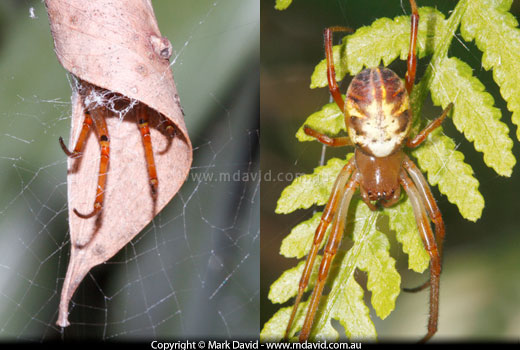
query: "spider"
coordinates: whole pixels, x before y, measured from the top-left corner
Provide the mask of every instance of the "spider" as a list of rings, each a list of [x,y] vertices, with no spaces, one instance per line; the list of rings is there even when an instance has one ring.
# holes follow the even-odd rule
[[[367,68],[355,76],[350,84],[344,102],[335,78],[335,71],[332,52],[332,37],[334,32],[353,32],[349,27],[331,27],[324,30],[324,36],[329,90],[335,102],[344,114],[348,137],[330,137],[305,126],[304,132],[327,146],[355,146],[354,156],[339,173],[315,233],[313,242],[299,284],[298,292],[284,337],[288,338],[302,296],[308,284],[316,257],[328,227],[332,223],[330,236],[324,250],[324,255],[320,265],[316,284],[311,295],[308,310],[299,337],[300,342],[308,339],[331,264],[342,238],[349,205],[354,192],[359,188],[362,199],[372,211],[381,206],[390,207],[399,200],[402,186],[410,199],[421,238],[430,258],[430,280],[419,287],[405,290],[413,293],[430,286],[430,308],[427,334],[422,338],[423,342],[432,337],[437,330],[439,301],[439,282],[441,267],[442,244],[445,231],[442,216],[426,180],[416,165],[403,151],[403,146],[414,148],[420,145],[434,129],[440,125],[454,105],[449,105],[438,118],[433,121],[413,138],[409,138],[412,121],[410,98],[416,74],[416,47],[419,19],[418,9],[415,0],[410,0],[412,12],[411,21],[410,47],[407,63],[407,71],[404,82],[390,69],[383,67]],[[433,234],[429,219],[435,224],[435,235]]]
[[[82,156],[84,147],[91,128],[93,125],[100,144],[100,160],[98,176],[98,181],[93,209],[89,214],[82,214],[74,207],[73,212],[79,217],[85,219],[91,218],[97,215],[102,211],[106,181],[110,157],[110,140],[106,120],[110,112],[105,106],[96,105],[95,103],[85,104],[85,96],[95,93],[95,87],[90,86],[80,90],[80,95],[85,94],[82,98],[84,102],[84,118],[81,131],[73,151],[69,151],[61,137],[59,137],[59,143],[65,154],[69,157],[74,158],[78,158]],[[142,138],[152,198],[156,199],[159,184],[158,181],[149,126],[148,108],[142,103],[138,102],[134,105],[132,110],[135,116]],[[176,132],[173,123],[167,120],[165,130],[171,138],[175,136]]]

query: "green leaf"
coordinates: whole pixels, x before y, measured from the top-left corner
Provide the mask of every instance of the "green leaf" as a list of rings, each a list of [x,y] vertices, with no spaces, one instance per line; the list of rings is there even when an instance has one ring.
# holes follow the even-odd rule
[[[390,245],[387,236],[375,229],[375,222],[374,227],[365,241],[360,241],[363,239],[358,230],[354,230],[354,241],[363,245],[357,264],[358,268],[366,272],[368,276],[367,287],[372,293],[371,302],[378,316],[382,319],[386,318],[395,307],[395,301],[400,292],[400,276],[395,267],[395,261],[389,254]],[[363,204],[356,214],[356,221],[363,217],[367,217],[373,215],[368,207]]]
[[[337,177],[340,171],[347,161],[336,158],[331,158],[326,165],[315,168],[313,174],[303,175],[297,178],[287,187],[283,191],[277,203],[276,213],[280,214],[284,214],[292,212],[298,209],[305,209],[315,204],[320,205],[324,205],[328,200],[333,184]]]
[[[292,306],[279,309],[264,325],[260,333],[260,342],[277,342],[281,341],[284,337],[285,331],[291,315]],[[303,319],[304,315],[300,312],[297,315],[293,323],[297,326],[302,327]],[[307,302],[301,303],[301,307],[306,307]]]
[[[293,228],[290,233],[282,242],[280,250],[280,254],[291,259],[292,257],[301,258],[308,254],[313,243],[314,235],[321,218],[322,212],[316,212],[312,218],[302,222]],[[325,243],[330,230],[330,225],[320,247],[321,248]]]
[[[502,176],[510,176],[516,160],[512,153],[513,142],[508,134],[509,130],[506,124],[500,121],[501,111],[494,106],[494,99],[485,89],[483,85],[477,78],[473,76],[471,67],[457,58],[446,58],[437,65],[430,88],[433,102],[437,105],[447,106],[450,102],[454,102],[453,115],[453,122],[457,129],[462,132],[469,141],[474,142],[474,148],[484,154],[484,162]]]
[[[350,340],[360,341],[361,340],[372,340],[376,339],[377,335],[374,325],[370,318],[369,309],[364,303],[364,291],[355,280],[354,278],[349,278],[345,287],[338,299],[335,310],[332,313],[332,317],[338,320],[344,328],[347,336]]]
[[[473,175],[473,171],[470,165],[464,162],[464,155],[460,152],[456,150],[455,142],[450,138],[442,134],[442,127],[431,133],[427,140],[419,147],[411,153],[417,158],[419,167],[428,174],[428,180],[430,184],[438,186],[440,192],[446,195],[449,201],[458,206],[460,212],[463,217],[471,221],[475,221],[480,218],[484,207],[484,199],[478,190],[479,182]]]
[[[511,176],[516,160],[512,153],[513,141],[509,136],[509,127],[500,121],[502,114],[499,109],[493,106],[494,102],[493,97],[487,92],[482,84],[473,74],[470,66],[455,57],[443,59],[437,67],[430,88],[433,102],[437,105],[447,106],[450,102],[454,102],[453,115],[453,122],[459,131],[463,132],[467,139],[473,142],[476,150],[484,153],[484,162],[502,176]]]
[[[292,1],[293,0],[276,0],[275,7],[275,9],[280,10],[284,10],[288,8],[291,5]]]
[[[304,125],[305,125],[321,133],[331,136],[337,135],[342,131],[346,131],[345,119],[343,114],[335,102],[324,105],[321,110],[311,114],[297,132],[296,136],[299,141],[316,141],[316,138],[306,135],[303,129]]]
[[[500,88],[501,94],[507,103],[508,109],[513,112],[512,119],[513,123],[520,127],[520,84],[517,84],[520,80],[520,32],[516,18],[508,11],[512,4],[512,0],[474,0],[469,2],[468,7],[461,22],[461,34],[465,40],[470,41],[474,40],[478,48],[484,53],[482,57],[482,66],[487,70],[493,69],[493,78]],[[520,128],[517,128],[517,137],[520,141]]]
[[[363,291],[354,278],[354,272],[357,268],[367,272],[368,278],[367,288],[372,292],[372,304],[378,316],[384,318],[395,308],[395,300],[400,291],[400,277],[395,268],[395,261],[389,254],[389,243],[387,237],[376,229],[376,223],[380,213],[371,211],[359,198],[355,197],[348,215],[346,232],[351,234],[354,239],[354,245],[345,253],[339,252],[334,260],[333,267],[328,276],[336,276],[328,279],[326,283],[332,283],[328,296],[323,296],[315,320],[312,333],[313,339],[326,339],[333,340],[337,338],[337,333],[332,331],[331,319],[337,319],[344,326],[348,339],[375,339],[376,334],[375,328],[370,318],[368,307],[364,304]],[[273,302],[282,303],[297,294],[299,281],[304,265],[303,260],[297,267],[287,270],[271,287],[269,297]],[[278,311],[264,327],[261,334],[264,339],[281,340],[289,318],[290,308],[285,308]],[[295,333],[303,326],[303,318],[307,312],[303,302],[297,313],[291,334]],[[309,283],[309,289],[314,286],[321,257],[317,257]],[[281,326],[282,332],[273,325]]]
[[[303,272],[305,261],[301,261],[297,266],[286,271],[270,286],[269,299],[274,303],[283,303],[291,298],[297,296],[299,281]],[[279,310],[266,324],[260,335],[272,341],[278,341],[283,338],[289,319],[292,307]],[[338,340],[339,335],[328,320],[316,334],[316,339]],[[302,328],[304,319],[307,312],[307,302],[302,302],[295,317],[294,324],[291,334],[292,336],[298,330]],[[316,281],[318,269],[322,258],[319,254],[316,258],[306,291],[313,288]],[[321,304],[327,304],[328,297],[324,296],[321,301]],[[355,299],[350,299],[348,302],[353,304],[360,301]],[[283,331],[282,332],[272,325],[279,325]],[[359,306],[352,305],[352,308],[359,309]],[[362,301],[362,293],[361,295],[361,303]]]
[[[330,322],[330,318],[341,319],[342,324],[350,324],[349,329],[346,330],[347,334],[354,334],[356,338],[375,338],[376,334],[363,301],[362,297],[353,304],[344,305],[345,302],[352,303],[343,297],[349,292],[345,289],[354,279],[354,272],[356,267],[368,273],[368,288],[372,293],[372,305],[379,317],[385,318],[395,306],[395,300],[400,291],[400,276],[395,269],[395,260],[388,255],[389,244],[387,237],[376,229],[376,223],[380,213],[371,211],[358,197],[354,197],[351,209],[347,218],[347,224],[346,233],[350,233],[354,241],[353,245],[344,256],[337,272],[331,271],[330,275],[335,276],[325,304],[320,306],[321,313],[317,314],[313,334],[319,334],[321,329]],[[345,313],[345,310],[352,310],[356,308],[366,311],[361,312],[356,315]],[[337,265],[338,256],[332,264]],[[362,328],[356,328],[355,324],[362,325]],[[354,296],[349,296],[355,300]]]
[[[260,342],[278,342],[282,340],[284,336],[286,327],[289,321],[292,309],[292,306],[279,309],[269,321],[265,323],[260,335]],[[316,340],[336,340],[340,337],[338,333],[330,323],[326,323],[321,332],[316,336]],[[295,316],[293,330],[291,333],[292,337],[297,330],[302,328],[307,308],[307,302],[302,302],[298,312]],[[326,297],[322,299],[325,303],[327,299]],[[298,341],[296,339],[291,338],[291,341]]]
[[[408,198],[389,208],[385,208],[383,213],[389,216],[389,227],[396,232],[396,240],[402,244],[404,252],[408,254],[409,259],[408,264],[409,268],[420,273],[424,272],[428,267],[430,259],[419,234],[412,207]]]
[[[271,285],[269,294],[268,295],[269,300],[274,303],[283,303],[296,296],[298,292],[298,285],[304,269],[305,261],[301,261],[297,266],[286,271]],[[314,286],[317,275],[318,268],[322,257],[318,255],[315,261],[309,282],[307,290]]]
[[[393,19],[385,18],[378,19],[369,26],[359,28],[354,34],[345,37],[342,44],[333,46],[333,54],[337,81],[342,80],[347,73],[354,75],[361,71],[363,67],[374,67],[379,65],[381,61],[386,66],[399,57],[403,60],[407,58],[410,40],[410,16],[399,16]],[[417,51],[420,58],[432,53],[445,29],[444,15],[435,9],[422,6],[419,10],[420,18],[418,36]],[[328,86],[326,61],[324,58],[316,67],[311,77],[311,88]]]

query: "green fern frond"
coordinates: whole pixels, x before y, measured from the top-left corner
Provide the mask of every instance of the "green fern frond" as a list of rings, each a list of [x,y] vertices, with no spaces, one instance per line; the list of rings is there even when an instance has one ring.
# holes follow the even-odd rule
[[[381,214],[377,212],[372,212],[358,197],[354,197],[351,209],[348,214],[346,233],[353,237],[354,244],[348,252],[340,252],[334,261],[341,261],[339,268],[335,268],[329,275],[335,275],[329,294],[323,297],[317,317],[312,334],[313,339],[324,339],[335,340],[339,336],[336,331],[331,328],[331,319],[336,319],[344,326],[348,337],[352,339],[374,339],[376,335],[375,328],[369,316],[369,308],[364,304],[363,295],[363,290],[354,279],[354,272],[356,268],[366,272],[368,277],[367,287],[372,293],[372,305],[379,317],[384,318],[395,308],[395,301],[400,289],[400,276],[395,268],[395,261],[389,254],[389,243],[386,235],[378,231],[376,227],[377,220]],[[272,284],[269,297],[272,302],[282,303],[297,295],[299,279],[303,270],[304,262],[300,262],[297,267],[285,271],[279,279]],[[282,339],[289,318],[290,308],[284,308],[276,313],[265,325],[260,338],[277,341]],[[297,332],[303,325],[303,319],[306,313],[306,304],[302,303],[297,314],[291,335]],[[309,283],[308,290],[314,286],[321,257],[317,258]],[[280,325],[283,330],[273,327],[274,324]]]
[[[279,342],[284,338],[285,330],[289,321],[292,309],[292,306],[288,306],[280,309],[264,324],[262,329],[260,333],[260,342]],[[301,313],[295,318],[294,323],[296,325],[303,324]],[[302,302],[300,308],[305,307],[307,304]]]
[[[275,5],[275,9],[280,10],[284,10],[288,8],[291,5],[292,1],[293,0],[276,0]]]
[[[408,264],[409,268],[419,273],[424,272],[428,267],[430,260],[430,258],[425,248],[418,231],[416,222],[411,205],[408,198],[389,208],[385,208],[383,212],[385,214],[389,217],[389,225],[392,230],[396,232],[396,240],[402,244],[403,250],[408,256]]]
[[[472,74],[472,69],[467,64],[456,58],[444,58],[435,68],[432,81],[430,87],[433,103],[445,107],[452,101],[454,104],[452,121],[459,131],[463,132],[466,138],[474,144],[476,150],[484,153],[484,162],[502,176],[510,176],[516,161],[512,151],[513,142],[508,134],[509,130],[506,124],[500,121],[501,111],[494,106],[494,99],[485,89],[484,85]]]
[[[367,287],[372,293],[371,303],[376,313],[381,319],[385,319],[395,307],[395,301],[400,292],[400,276],[395,267],[395,260],[390,256],[389,251],[390,245],[387,236],[376,229],[374,221],[372,231],[367,238],[363,241],[361,235],[363,231],[354,229],[353,237],[355,242],[362,244],[361,252],[356,264],[359,269],[366,272],[368,276]],[[368,225],[371,223],[367,220],[371,216],[375,216],[365,204],[360,201],[359,209],[356,213],[354,221],[364,225]]]
[[[482,61],[482,66],[487,70],[493,69],[493,78],[500,88],[500,92],[507,104],[509,110],[513,113],[512,118],[513,123],[520,127],[520,72],[520,32],[516,18],[508,11],[512,4],[513,0],[475,0],[470,2],[461,22],[461,35],[467,41],[475,40],[477,47],[483,52]],[[520,128],[517,128],[517,137],[520,141]]]
[[[345,121],[344,116],[335,102],[324,105],[319,111],[318,111],[310,115],[296,133],[296,137],[300,142],[309,141],[316,141],[316,138],[306,135],[303,129],[305,125],[321,133],[332,136],[338,134],[342,131],[346,131]]]
[[[316,168],[312,174],[300,176],[293,181],[293,183],[284,189],[277,203],[276,213],[281,214],[285,214],[290,213],[298,209],[305,209],[310,207],[315,204],[318,205],[324,205],[328,200],[333,184],[337,177],[340,171],[347,161],[336,158],[331,158],[326,165]]]
[[[309,219],[302,222],[293,228],[290,233],[282,242],[280,250],[280,254],[291,259],[292,257],[301,258],[308,254],[312,245],[315,232],[321,218],[322,212],[317,212]],[[329,226],[320,248],[325,244],[330,228]]]
[[[304,269],[305,261],[301,261],[296,267],[284,271],[280,277],[271,285],[269,294],[268,295],[269,300],[274,303],[283,303],[296,296],[298,291],[298,285]],[[318,268],[322,257],[318,255],[310,278],[310,282],[306,290],[314,286],[317,276]]]
[[[483,64],[486,69],[493,69],[493,75],[513,115],[513,122],[520,126],[520,53],[520,33],[515,19],[507,12],[511,5],[511,0],[460,0],[449,18],[445,20],[443,14],[432,8],[419,8],[420,20],[418,39],[418,56],[433,55],[422,79],[414,88],[412,103],[415,119],[413,132],[426,123],[419,117],[419,112],[429,90],[434,104],[446,107],[449,103],[454,102],[452,114],[454,124],[484,157],[484,162],[501,175],[509,177],[516,162],[511,150],[513,142],[508,135],[509,130],[501,120],[501,111],[494,106],[494,100],[466,63],[457,58],[447,58],[453,36],[460,24],[464,40],[475,40],[478,47],[484,52]],[[338,252],[327,283],[330,288],[328,294],[323,296],[313,326],[311,339],[337,339],[338,334],[331,324],[332,319],[340,321],[349,339],[364,338],[376,339],[376,332],[363,298],[363,291],[354,278],[355,270],[365,271],[367,275],[367,288],[371,293],[371,303],[377,315],[384,320],[395,307],[395,301],[400,291],[400,276],[395,268],[395,260],[390,256],[388,238],[375,227],[382,214],[387,216],[390,229],[396,232],[396,236],[408,258],[409,269],[422,273],[429,265],[429,257],[420,238],[411,204],[406,197],[393,207],[372,212],[358,196],[354,196],[347,220],[345,235],[352,238],[350,250]],[[451,203],[455,204],[464,218],[474,221],[481,217],[484,206],[484,199],[478,190],[479,184],[470,165],[465,163],[463,154],[456,150],[455,142],[438,127],[421,146],[411,152],[431,185],[436,185]],[[409,16],[399,16],[394,19],[382,18],[344,38],[342,44],[333,47],[336,76],[339,81],[348,73],[355,75],[364,67],[373,67],[382,63],[387,65],[397,58],[406,59],[409,47],[410,21]],[[287,213],[314,205],[324,205],[328,200],[333,183],[346,160],[332,158],[326,165],[316,168],[313,174],[301,176],[283,191],[276,208],[276,213]],[[301,258],[308,253],[321,215],[318,211],[312,218],[297,225],[282,244],[281,255]],[[304,124],[322,133],[333,136],[345,131],[344,117],[335,103],[330,103],[307,118]],[[269,298],[275,303],[283,303],[296,295],[304,261],[296,267],[286,271],[272,286]],[[291,312],[291,306],[279,310],[263,327],[261,340],[281,340]],[[316,67],[311,79],[311,88],[327,86],[326,63],[324,59]],[[290,336],[301,330],[308,303],[302,302],[296,315]],[[305,134],[302,126],[295,136],[301,141],[315,140]],[[318,267],[316,263],[307,289],[314,287]]]
[[[438,185],[439,191],[447,196],[449,201],[457,206],[462,216],[471,221],[475,221],[480,218],[484,205],[484,199],[478,190],[479,182],[474,178],[471,166],[464,162],[464,155],[460,152],[456,150],[456,146],[453,140],[447,136],[441,134],[443,129],[439,128],[431,133],[427,141],[411,153],[417,158],[419,167],[428,174],[428,182],[433,185]]]
[[[346,283],[345,287],[341,292],[336,304],[337,306],[331,316],[339,321],[345,330],[345,334],[349,339],[358,341],[367,340],[373,340],[377,338],[375,327],[369,316],[369,309],[364,302],[364,289],[358,284],[354,278],[350,278]]]
[[[404,60],[408,57],[410,38],[410,16],[399,16],[394,19],[384,18],[378,19],[369,26],[359,28],[355,33],[344,38],[342,44],[333,46],[333,52],[337,81],[342,80],[347,73],[354,75],[360,72],[363,67],[374,67],[379,65],[381,61],[386,66],[399,57]],[[423,7],[418,10],[421,18],[419,25],[417,48],[419,58],[427,55],[432,54],[445,29],[444,15],[435,9],[427,7]],[[324,58],[316,67],[311,77],[311,88],[324,87],[328,85],[326,60]]]
[[[285,328],[289,321],[292,309],[292,307],[284,307],[276,312],[271,319],[266,322],[260,333],[260,342],[278,342],[283,339],[285,332]],[[335,340],[339,338],[339,334],[330,323],[326,323],[320,333],[316,336],[315,340],[321,340],[325,339],[330,340]],[[308,303],[303,301],[300,305],[299,311],[295,316],[293,329],[301,329],[303,325]],[[295,332],[291,332],[291,336],[293,336]],[[327,297],[322,300],[326,301]],[[295,338],[290,340],[296,340]]]

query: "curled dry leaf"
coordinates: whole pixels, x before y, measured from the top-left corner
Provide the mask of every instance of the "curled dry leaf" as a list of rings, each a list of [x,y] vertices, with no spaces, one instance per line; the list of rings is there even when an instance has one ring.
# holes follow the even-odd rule
[[[57,57],[61,64],[77,78],[78,88],[73,93],[72,127],[69,148],[73,148],[79,136],[84,118],[85,105],[98,104],[111,110],[106,119],[110,141],[110,157],[102,210],[99,215],[89,219],[80,218],[71,211],[75,208],[81,213],[91,212],[95,200],[100,160],[100,145],[94,131],[90,132],[81,157],[68,160],[68,200],[71,243],[71,254],[68,268],[62,291],[57,324],[62,327],[68,326],[68,307],[71,298],[79,284],[91,268],[106,261],[114,255],[150,222],[153,218],[175,195],[187,177],[192,162],[192,149],[183,118],[183,113],[169,64],[172,48],[170,42],[160,34],[150,0],[113,1],[109,0],[45,0],[48,12]],[[143,103],[150,121],[150,129],[158,180],[158,192],[156,198],[152,196],[143,144],[133,107],[138,103]],[[168,120],[175,126],[176,135],[171,139],[161,126]],[[110,97],[106,99],[96,99],[96,93],[87,96],[81,92],[85,85],[92,86],[99,96]]]

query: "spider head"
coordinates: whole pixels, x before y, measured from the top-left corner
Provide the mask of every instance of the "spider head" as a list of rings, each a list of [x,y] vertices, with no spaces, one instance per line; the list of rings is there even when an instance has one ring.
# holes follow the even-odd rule
[[[399,198],[400,194],[400,185],[395,186],[389,186],[385,187],[381,186],[380,188],[374,188],[364,189],[366,192],[366,196],[370,201],[374,201],[383,203],[388,202],[395,198]]]
[[[355,162],[357,169],[361,175],[360,188],[363,200],[368,204],[372,201],[380,202],[383,205],[394,203],[399,199],[400,191],[399,174],[402,168],[402,164],[404,153],[400,150],[386,157],[376,157],[366,154],[363,150],[358,148],[355,152]]]
[[[396,73],[386,67],[377,67],[364,70],[354,77],[348,88],[345,107],[346,124],[349,136],[353,143],[368,154],[377,157],[385,157],[393,153],[400,147],[410,131],[412,118],[408,93],[403,82]]]

